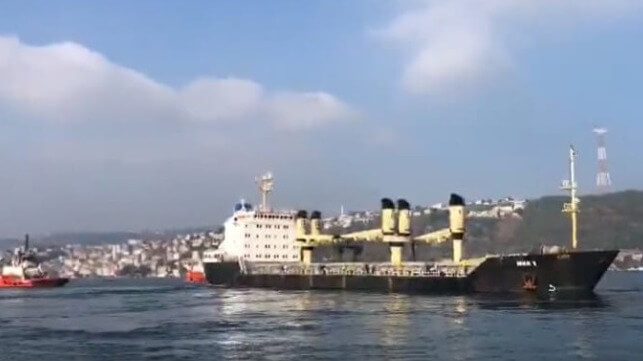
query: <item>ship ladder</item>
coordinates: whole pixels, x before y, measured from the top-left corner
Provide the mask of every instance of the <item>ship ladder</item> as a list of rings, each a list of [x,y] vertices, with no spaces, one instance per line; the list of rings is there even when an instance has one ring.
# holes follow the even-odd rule
[[[239,266],[241,273],[246,273],[246,266],[245,261],[241,258],[239,258],[238,261]]]

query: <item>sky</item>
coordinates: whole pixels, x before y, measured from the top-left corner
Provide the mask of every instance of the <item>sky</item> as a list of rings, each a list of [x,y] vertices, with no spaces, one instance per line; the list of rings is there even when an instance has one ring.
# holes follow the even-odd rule
[[[590,129],[606,126],[608,159],[614,190],[643,188],[643,129],[643,2],[623,0],[573,0],[327,1],[323,0],[237,1],[62,1],[50,2],[0,2],[0,236],[14,236],[29,232],[140,230],[221,224],[239,198],[258,201],[254,177],[271,170],[276,180],[272,203],[276,208],[317,209],[334,215],[342,205],[349,210],[377,208],[380,197],[405,198],[422,205],[445,201],[452,191],[469,198],[514,196],[523,198],[560,193],[559,181],[566,177],[567,147],[574,143],[578,153],[579,183],[583,193],[595,193],[596,140]]]

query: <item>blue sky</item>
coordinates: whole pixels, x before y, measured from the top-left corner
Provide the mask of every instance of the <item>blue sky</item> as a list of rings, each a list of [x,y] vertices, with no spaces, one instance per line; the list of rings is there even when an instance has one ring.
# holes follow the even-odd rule
[[[557,183],[565,176],[567,144],[574,143],[578,147],[580,182],[585,192],[593,192],[596,164],[592,126],[607,126],[609,165],[616,190],[642,187],[643,171],[640,167],[643,124],[640,96],[643,92],[643,5],[633,1],[420,1],[291,1],[268,2],[68,1],[34,3],[0,2],[0,223],[0,235],[67,230],[109,230],[159,228],[220,223],[238,197],[256,198],[252,177],[270,169],[276,174],[275,206],[317,208],[334,213],[342,203],[347,209],[376,208],[379,196],[407,197],[414,203],[426,204],[444,200],[450,191],[458,191],[470,198],[511,195],[529,197],[557,193]]]

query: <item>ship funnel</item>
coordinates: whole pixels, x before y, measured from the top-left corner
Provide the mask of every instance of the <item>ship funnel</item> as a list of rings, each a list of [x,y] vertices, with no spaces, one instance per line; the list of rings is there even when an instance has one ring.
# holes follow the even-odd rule
[[[295,225],[296,239],[299,240],[305,240],[307,233],[306,229],[307,217],[307,212],[304,210],[299,210],[296,215],[295,220]]]
[[[381,201],[381,230],[383,235],[393,235],[395,232],[394,205],[393,201],[387,198],[383,198]]]
[[[24,250],[26,253],[29,249],[29,234],[25,234],[24,249]]]
[[[410,207],[409,202],[404,199],[399,199],[397,203],[398,207],[398,220],[397,224],[398,230],[398,234],[401,236],[410,236],[411,232]]]
[[[464,244],[465,222],[465,209],[464,211],[465,202],[464,198],[457,194],[451,194],[449,205],[449,227],[453,242],[453,261],[458,264],[462,259],[464,255]]]
[[[310,220],[310,234],[313,235],[317,235],[321,234],[321,212],[319,211],[314,211],[311,213]]]

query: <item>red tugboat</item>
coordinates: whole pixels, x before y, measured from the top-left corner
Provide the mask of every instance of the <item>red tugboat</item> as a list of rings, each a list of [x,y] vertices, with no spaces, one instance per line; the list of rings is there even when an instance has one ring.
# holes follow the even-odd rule
[[[199,262],[189,267],[186,274],[186,279],[188,282],[197,283],[204,283],[206,280],[204,271],[203,266],[201,262]]]
[[[8,262],[2,262],[0,265],[0,288],[30,288],[59,287],[64,286],[70,279],[52,276],[43,271],[38,261],[33,253],[29,251],[29,238],[27,234],[25,238],[25,243],[24,250],[17,250]]]

